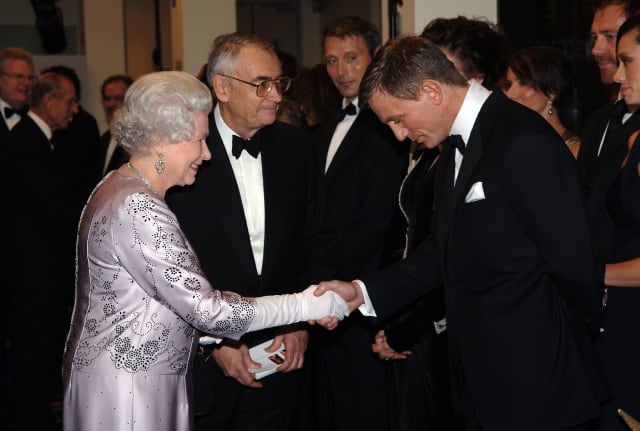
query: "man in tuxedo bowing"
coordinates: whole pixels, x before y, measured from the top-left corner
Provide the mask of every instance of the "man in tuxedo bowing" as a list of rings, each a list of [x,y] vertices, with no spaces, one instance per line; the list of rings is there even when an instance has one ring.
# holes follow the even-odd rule
[[[546,122],[529,110],[507,99],[502,93],[488,91],[475,82],[467,83],[437,47],[419,36],[390,40],[372,61],[361,87],[361,94],[381,120],[391,128],[398,139],[408,138],[432,148],[444,140],[449,146],[436,173],[433,232],[405,262],[354,282],[322,282],[318,291],[335,290],[345,297],[352,307],[381,318],[444,283],[447,309],[447,328],[455,386],[467,430],[587,430],[598,414],[598,399],[582,354],[596,332],[597,325],[590,326],[598,312],[598,300],[595,294],[589,238],[579,185],[570,152]]]
[[[62,388],[61,370],[64,345],[70,319],[74,288],[73,283],[76,229],[78,216],[69,203],[63,178],[51,139],[53,132],[67,127],[77,111],[77,99],[73,83],[62,74],[50,72],[41,75],[33,88],[29,111],[12,129],[3,153],[9,161],[3,171],[4,184],[14,184],[6,189],[6,194],[9,223],[13,238],[6,246],[12,255],[7,267],[12,277],[5,290],[10,308],[9,338],[11,343],[11,409],[13,429],[49,429],[52,423],[48,403],[61,396]]]
[[[343,109],[316,128],[313,138],[326,192],[326,220],[329,230],[335,234],[332,250],[336,260],[332,278],[350,279],[375,271],[393,258],[392,253],[398,250],[397,261],[403,246],[404,228],[398,205],[398,193],[408,165],[408,145],[397,141],[389,129],[377,119],[371,109],[359,107],[358,91],[365,72],[381,42],[379,31],[373,24],[356,16],[345,16],[330,22],[322,33],[326,69],[335,86],[343,97]],[[333,430],[367,429],[373,431],[387,429],[385,376],[384,363],[369,351],[378,328],[359,314],[348,319],[333,332],[321,331],[314,339],[314,347],[317,351],[317,369],[313,372],[327,390],[326,396],[314,403],[319,407],[318,422],[326,421],[325,428]],[[344,405],[349,401],[358,403],[358,409],[349,409]]]
[[[218,102],[211,116],[207,141],[212,157],[210,162],[201,166],[196,183],[191,187],[176,191],[167,198],[199,259],[206,275],[215,287],[225,286],[241,294],[255,296],[299,291],[329,272],[322,270],[326,244],[321,230],[322,210],[317,191],[318,178],[307,133],[301,129],[275,121],[278,104],[290,84],[290,78],[283,77],[280,63],[271,43],[257,36],[234,33],[217,37],[208,62],[208,77]],[[308,337],[305,325],[292,325],[247,335],[237,343],[225,340],[218,346],[203,346],[203,354],[197,357],[194,373],[197,430],[286,430],[298,396],[300,378]],[[276,373],[258,381],[247,369],[259,366],[250,360],[248,348],[272,339],[275,348],[284,342],[286,357]]]

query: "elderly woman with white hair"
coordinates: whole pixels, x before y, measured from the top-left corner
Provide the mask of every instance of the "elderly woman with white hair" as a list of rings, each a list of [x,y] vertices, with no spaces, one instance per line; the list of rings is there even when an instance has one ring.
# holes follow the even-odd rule
[[[170,187],[193,184],[200,164],[212,157],[205,143],[208,132],[207,115],[212,106],[210,91],[194,77],[182,72],[159,72],[143,76],[130,87],[112,125],[112,135],[131,155],[129,163],[112,172],[96,187],[83,212],[77,239],[77,273],[75,306],[64,357],[64,430],[186,430],[192,427],[189,379],[198,331],[236,339],[246,332],[301,321],[322,319],[334,324],[348,313],[347,305],[336,295],[313,296],[313,287],[293,295],[269,296],[252,299],[213,289],[200,269],[198,260],[163,197]]]

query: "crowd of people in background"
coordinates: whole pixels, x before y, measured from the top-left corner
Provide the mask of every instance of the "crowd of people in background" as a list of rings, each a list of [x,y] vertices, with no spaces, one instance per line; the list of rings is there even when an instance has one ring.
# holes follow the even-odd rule
[[[137,429],[312,431],[524,430],[625,431],[640,415],[640,351],[634,338],[640,300],[640,12],[639,0],[596,0],[590,32],[601,85],[617,84],[611,98],[580,121],[576,118],[577,88],[572,66],[558,47],[535,45],[511,51],[507,33],[489,20],[462,16],[433,19],[420,34],[383,42],[375,24],[351,15],[331,20],[322,31],[322,63],[306,67],[259,35],[232,33],[215,37],[209,57],[195,78],[183,72],[155,72],[136,79],[120,73],[107,77],[99,88],[108,129],[100,133],[95,117],[82,106],[83,89],[76,71],[62,64],[36,71],[31,53],[18,47],[0,47],[0,149],[6,162],[0,221],[6,299],[1,313],[0,420],[11,430]],[[275,374],[256,376],[255,348],[283,352]]]

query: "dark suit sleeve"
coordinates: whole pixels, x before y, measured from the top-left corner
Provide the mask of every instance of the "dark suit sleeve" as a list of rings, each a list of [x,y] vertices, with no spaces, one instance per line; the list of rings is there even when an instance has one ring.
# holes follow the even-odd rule
[[[507,148],[504,160],[503,173],[503,180],[509,201],[527,233],[538,246],[546,272],[554,280],[560,294],[568,304],[578,310],[592,314],[597,313],[593,265],[587,221],[575,166],[570,154],[560,139],[542,134],[523,137]]]
[[[589,173],[590,165],[596,156],[613,107],[613,103],[608,103],[590,115],[584,126],[581,136],[581,144],[576,163],[580,182],[585,186]]]
[[[431,236],[422,242],[415,252],[402,262],[391,266],[368,277],[362,278],[378,318],[386,318],[425,295],[437,289],[443,282],[438,250],[435,238]]]

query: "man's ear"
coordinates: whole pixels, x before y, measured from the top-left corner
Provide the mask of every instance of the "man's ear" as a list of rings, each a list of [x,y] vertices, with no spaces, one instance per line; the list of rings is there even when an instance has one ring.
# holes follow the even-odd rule
[[[230,97],[231,90],[231,86],[227,78],[221,75],[214,75],[212,79],[212,88],[217,100],[223,102],[228,102]]]
[[[438,105],[442,103],[443,94],[442,93],[442,87],[439,82],[434,80],[428,79],[421,84],[420,93],[422,97],[427,99],[433,104]]]

